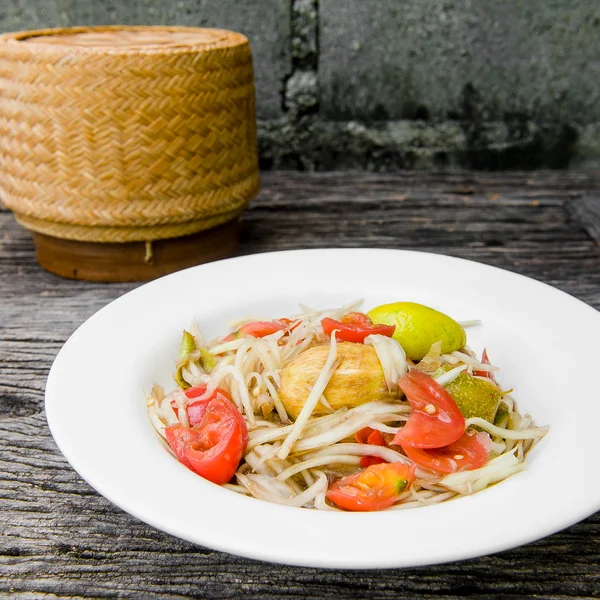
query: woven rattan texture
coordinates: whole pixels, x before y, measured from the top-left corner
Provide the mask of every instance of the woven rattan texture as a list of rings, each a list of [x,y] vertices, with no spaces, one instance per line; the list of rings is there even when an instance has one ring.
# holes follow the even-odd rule
[[[20,33],[0,36],[0,193],[3,201],[25,227],[51,236],[86,241],[113,242],[148,240],[187,235],[219,224],[239,215],[259,190],[252,61],[249,43],[243,35],[222,30],[198,30],[187,28],[105,28]],[[69,34],[69,39],[88,32],[108,34],[108,42],[100,45],[61,43],[60,34]],[[123,36],[131,37],[136,33],[133,45],[123,44]],[[148,45],[143,43],[144,31],[150,31]],[[43,35],[52,35],[51,43],[43,43]],[[194,43],[194,31],[198,33],[198,43]],[[34,34],[36,42],[26,41]]]

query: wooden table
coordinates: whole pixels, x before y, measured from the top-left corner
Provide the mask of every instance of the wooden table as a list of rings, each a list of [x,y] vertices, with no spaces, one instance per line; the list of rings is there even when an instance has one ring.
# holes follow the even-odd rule
[[[0,593],[12,598],[65,598],[82,597],[123,598],[344,598],[505,597],[570,598],[592,597],[600,595],[600,513],[560,533],[521,548],[469,561],[414,569],[360,572],[298,568],[256,562],[198,547],[151,528],[118,509],[94,491],[72,470],[55,446],[45,420],[43,404],[45,380],[54,357],[72,331],[102,306],[136,286],[132,284],[100,284],[60,279],[41,270],[36,264],[30,236],[16,225],[10,213],[0,212],[0,532]],[[459,256],[502,267],[547,282],[600,309],[600,178],[598,174],[548,173],[508,174],[324,174],[268,173],[263,176],[262,193],[244,217],[240,253],[323,246],[408,248]],[[568,474],[557,474],[556,489],[547,493],[569,493]],[[577,448],[564,449],[577,461]],[[483,535],[467,528],[464,535]],[[404,545],[401,532],[391,533]],[[499,515],[491,525],[502,527]]]

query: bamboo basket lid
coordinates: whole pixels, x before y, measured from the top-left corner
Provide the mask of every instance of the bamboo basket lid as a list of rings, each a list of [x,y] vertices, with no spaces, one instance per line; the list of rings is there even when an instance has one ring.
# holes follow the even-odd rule
[[[112,27],[53,29],[0,35],[0,198],[22,225],[33,232],[41,264],[66,276],[80,276],[90,270],[78,268],[79,275],[71,274],[68,264],[49,266],[40,257],[39,239],[44,241],[45,254],[52,253],[52,240],[60,239],[62,250],[71,243],[71,252],[83,251],[76,243],[106,244],[101,253],[106,254],[115,243],[115,261],[123,256],[122,243],[133,243],[144,248],[144,274],[136,277],[134,263],[130,274],[117,279],[146,279],[152,277],[152,243],[159,240],[176,247],[177,240],[224,224],[239,217],[259,187],[252,57],[248,40],[243,35],[225,30],[175,27]],[[187,244],[183,266],[190,266],[190,248]],[[169,270],[180,268],[176,259]],[[110,272],[97,278],[110,279]],[[164,273],[164,264],[156,273]]]

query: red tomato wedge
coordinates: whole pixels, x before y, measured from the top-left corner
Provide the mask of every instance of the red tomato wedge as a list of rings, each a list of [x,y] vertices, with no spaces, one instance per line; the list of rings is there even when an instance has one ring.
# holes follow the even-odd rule
[[[192,469],[191,463],[187,460],[185,453],[185,447],[194,442],[198,441],[200,434],[199,430],[186,427],[184,425],[178,424],[179,425],[168,426],[165,430],[165,434],[168,442],[171,448],[176,455],[180,462],[189,468]]]
[[[286,318],[282,318],[271,321],[259,321],[247,323],[242,326],[234,332],[225,337],[222,341],[230,341],[243,336],[250,336],[260,338],[274,333],[281,330],[289,329],[291,332],[299,323]]]
[[[473,435],[466,432],[455,442],[445,447],[428,450],[406,446],[402,448],[407,456],[420,466],[442,473],[452,473],[458,471],[464,471],[476,469],[482,467],[488,462],[490,450],[490,438],[484,433],[477,434]]]
[[[332,484],[327,492],[327,498],[339,507],[351,511],[372,511],[385,509],[397,502],[401,494],[414,480],[414,468],[401,463],[386,463],[373,465],[358,473],[344,477]]]
[[[207,407],[212,400],[217,399],[222,399],[231,402],[231,398],[227,392],[220,388],[216,388],[212,395],[205,399],[192,402],[187,406],[186,411],[191,428],[200,424],[204,416]],[[196,398],[203,395],[206,391],[207,385],[198,385],[184,391],[185,395],[190,399]],[[244,445],[248,440],[248,435],[246,423],[242,415],[238,410],[235,414],[239,421],[244,434]],[[173,400],[171,404],[174,410],[176,410],[176,404]]]
[[[365,338],[369,335],[373,334],[377,334],[391,337],[395,330],[395,325],[380,325],[374,324],[368,316],[363,313],[357,312],[353,312],[345,315],[340,321],[329,318],[325,318],[321,320],[323,331],[329,337],[334,330],[338,330],[336,334],[336,340],[358,343],[364,343]]]
[[[379,446],[386,446],[385,441],[381,432],[368,427],[364,427],[355,433],[355,438],[358,444],[367,444]],[[375,464],[385,463],[388,461],[376,456],[367,456],[362,457],[360,460],[360,465],[365,468]]]
[[[167,440],[180,461],[201,476],[217,484],[227,483],[234,475],[244,452],[248,435],[246,425],[238,410],[229,399],[221,397],[215,397],[208,402],[201,420],[197,426],[190,428],[180,425],[169,426],[165,430]]]
[[[193,427],[199,424],[202,420],[208,405],[214,398],[222,396],[229,400],[228,394],[224,390],[217,388],[213,395],[203,400],[199,400],[188,404],[186,411],[190,422],[190,426]],[[206,385],[200,385],[188,389],[184,391],[185,395],[190,399],[196,398],[203,395],[206,391],[207,387]]]
[[[392,443],[403,447],[424,448],[439,448],[451,444],[459,439],[465,431],[465,420],[451,395],[431,377],[414,369],[398,381],[399,386],[405,394],[413,410],[406,424],[395,436]]]
[[[232,402],[228,393],[224,390],[220,388],[216,388],[212,396],[205,400],[196,401],[191,403],[187,406],[187,412],[190,426],[194,427],[201,422],[208,405],[213,399],[223,399]],[[206,385],[201,385],[188,389],[184,392],[188,398],[192,399],[203,395],[206,391]],[[246,423],[240,411],[236,409],[235,415],[239,422],[244,434],[244,445],[248,440],[248,433]]]

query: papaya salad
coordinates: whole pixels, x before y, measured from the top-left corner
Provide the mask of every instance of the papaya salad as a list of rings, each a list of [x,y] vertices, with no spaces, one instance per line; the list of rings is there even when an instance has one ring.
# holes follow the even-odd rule
[[[326,510],[366,511],[403,509],[438,503],[479,491],[525,469],[528,450],[547,433],[548,427],[537,427],[530,416],[519,413],[511,391],[497,381],[498,367],[492,364],[485,349],[479,358],[467,344],[466,328],[478,322],[460,323],[437,310],[411,302],[398,302],[359,312],[360,303],[321,311],[302,306],[300,314],[268,321],[246,320],[233,324],[229,334],[207,342],[195,323],[184,333],[174,375],[177,387],[167,393],[158,384],[146,395],[148,415],[152,425],[178,460],[199,476],[241,494],[289,506]]]

